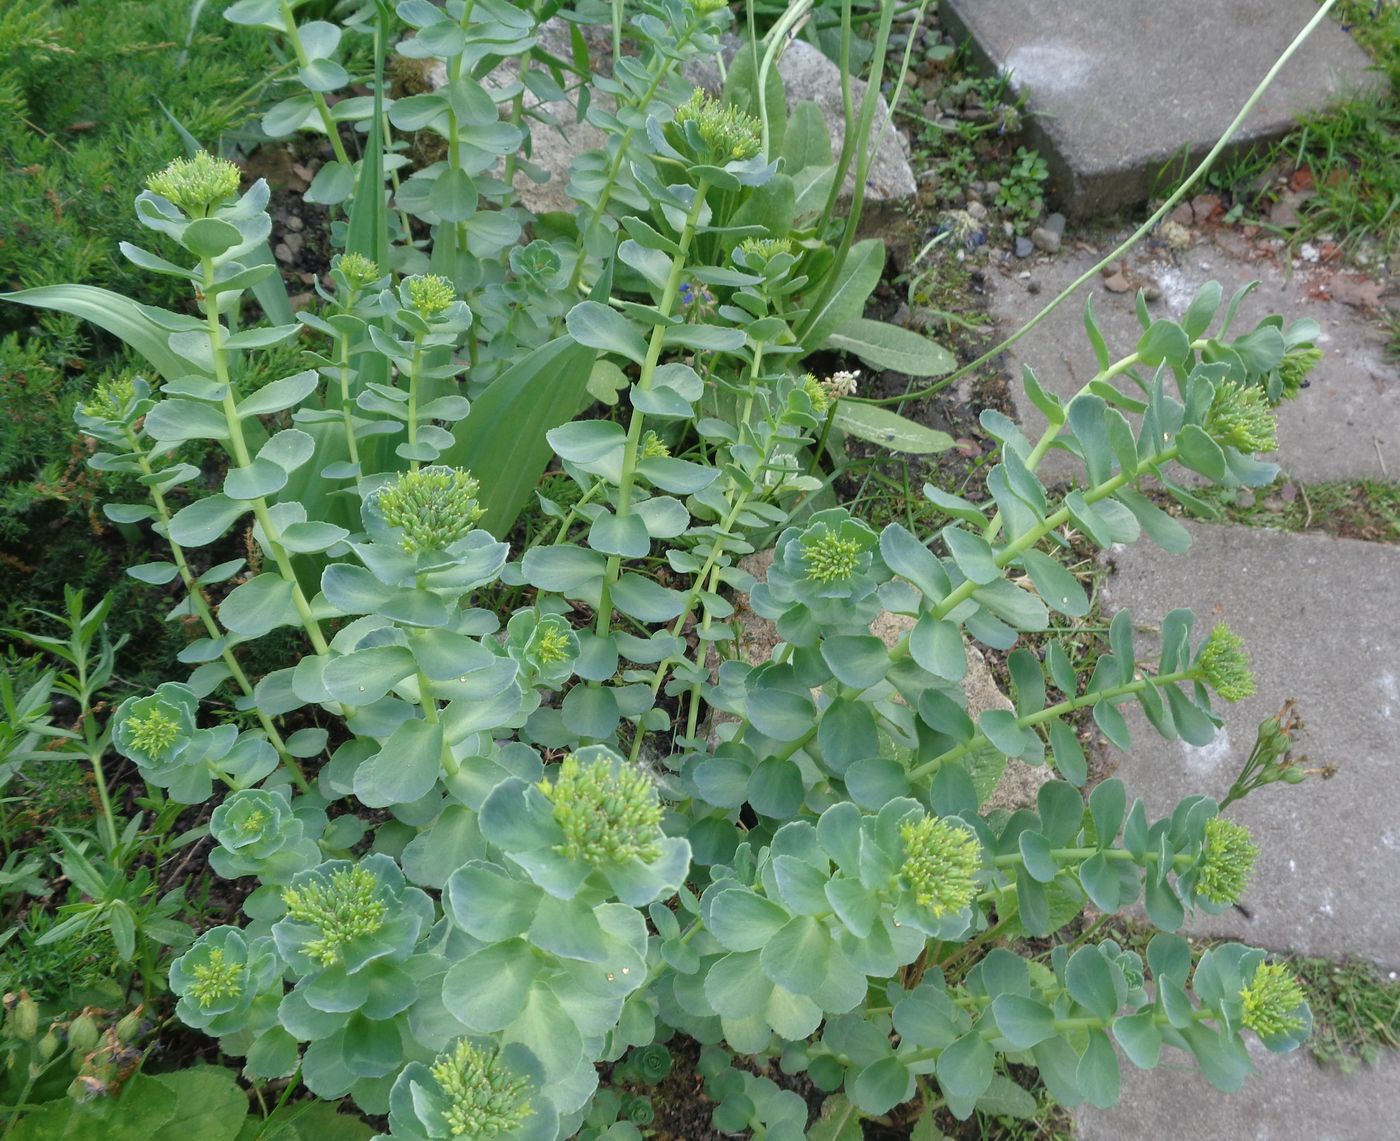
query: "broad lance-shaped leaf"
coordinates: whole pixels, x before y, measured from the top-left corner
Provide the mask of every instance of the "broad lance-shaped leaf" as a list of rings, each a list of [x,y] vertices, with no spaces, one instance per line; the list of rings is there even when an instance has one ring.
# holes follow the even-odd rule
[[[834,416],[834,425],[845,432],[893,451],[909,454],[927,455],[949,450],[953,445],[953,440],[944,432],[927,427],[882,407],[850,400],[842,400],[837,406]]]
[[[156,323],[148,314],[145,307],[113,291],[86,285],[57,285],[0,294],[0,299],[38,308],[60,311],[94,323],[122,341],[147,360],[164,379],[172,380],[190,373],[204,371],[198,365],[173,351],[168,344],[169,331]],[[169,328],[203,327],[191,318],[156,310],[170,320]]]
[[[933,377],[951,372],[956,362],[945,349],[917,333],[883,322],[858,317],[842,325],[827,337],[823,347],[853,354],[870,367],[897,371],[910,376]]]

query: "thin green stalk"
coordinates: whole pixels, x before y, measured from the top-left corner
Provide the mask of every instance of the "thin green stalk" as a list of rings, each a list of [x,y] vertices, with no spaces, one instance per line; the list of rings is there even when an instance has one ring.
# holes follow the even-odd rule
[[[230,446],[238,466],[247,467],[252,461],[235,404],[226,351],[223,346],[223,329],[219,320],[219,294],[212,292],[214,284],[214,266],[211,258],[201,258],[209,342],[215,370],[215,380],[223,387],[224,393],[222,404],[230,434]],[[293,604],[318,656],[329,655],[329,646],[301,588],[287,552],[279,540],[280,532],[270,515],[266,498],[260,497],[250,501],[254,515],[262,529],[267,544],[282,577],[291,587]]]
[[[870,73],[855,132],[856,172],[851,201],[848,209],[841,240],[817,298],[795,333],[798,344],[829,302],[840,278],[857,230],[864,199],[867,179],[874,152],[871,140],[871,132],[878,103],[894,10],[893,4],[884,4],[875,43]],[[838,168],[832,193],[839,194],[839,187],[844,181],[844,168]],[[845,31],[843,26],[843,58],[847,55]],[[852,133],[849,116],[846,120],[846,134]],[[843,140],[842,158],[846,160],[846,146]],[[847,64],[843,61],[843,74],[848,74]]]
[[[1123,242],[1071,283],[1039,312],[1007,338],[973,361],[925,388],[899,396],[866,401],[875,404],[901,403],[934,395],[994,359],[1036,327],[1063,302],[1100,274],[1102,269],[1127,253],[1183,200],[1189,191],[1202,179],[1231,140],[1236,135],[1277,75],[1334,6],[1337,0],[1324,0],[1318,10],[1278,58],[1253,91],[1220,138],[1197,167],[1167,200],[1136,230]]]
[[[182,546],[167,535],[171,514],[168,503],[154,479],[155,472],[135,433],[128,427],[125,431],[127,442],[144,474],[152,479],[149,484],[150,494],[160,519],[166,530],[166,541],[193,610],[211,639],[218,641],[223,635],[189,565]],[[302,791],[310,791],[310,786],[296,760],[290,755],[279,732],[268,716],[255,704],[253,709],[266,735]],[[226,646],[220,654],[235,683],[246,696],[253,696],[254,688],[231,649]]]
[[[1159,687],[1193,679],[1198,675],[1192,669],[1161,675],[1145,674],[1131,682],[1071,698],[1040,710],[1017,718],[1017,725],[1023,729],[1031,729],[1038,725],[1102,701],[1136,694],[1150,687]],[[988,739],[984,733],[978,732],[972,738],[915,768],[910,774],[910,780],[919,780],[936,772],[943,764],[957,759],[987,743]]]
[[[689,248],[701,215],[708,186],[703,179],[697,185],[693,202],[683,225],[668,277],[657,310],[665,317],[669,317],[679,290]],[[624,453],[616,513],[620,517],[629,514],[635,487],[637,460],[645,417],[639,409],[633,409]],[[599,636],[606,636],[610,631],[613,609],[611,591],[620,574],[620,557],[608,556],[595,629]],[[666,326],[656,325],[653,331],[637,384],[638,390],[648,391],[652,385],[661,354]]]
[[[1109,382],[1142,362],[1138,353],[1134,352],[1105,368],[1082,387],[1072,400],[1090,392],[1095,384]],[[1048,425],[1024,461],[1029,471],[1035,471],[1059,435],[1061,425]],[[989,542],[999,533],[1003,520],[1002,514],[999,509],[982,533]],[[1191,351],[1199,351],[1206,346],[1206,340],[1197,340],[1190,345]]]
[[[354,428],[353,403],[350,388],[350,362],[349,339],[348,335],[342,335],[337,338],[337,365],[342,403],[343,422],[348,453],[351,461],[358,466],[360,462],[359,450]]]
[[[407,416],[407,440],[411,454],[416,447],[418,428],[418,406],[423,354],[423,335],[419,334],[414,336],[414,347],[410,365]],[[418,472],[422,464],[414,457],[410,462],[410,471]]]
[[[324,129],[329,139],[338,162],[348,167],[353,165],[340,139],[337,126],[331,114],[323,93],[314,91],[311,93]],[[289,0],[281,0],[281,11],[285,32],[292,46],[299,67],[306,68],[310,62],[300,38]]]

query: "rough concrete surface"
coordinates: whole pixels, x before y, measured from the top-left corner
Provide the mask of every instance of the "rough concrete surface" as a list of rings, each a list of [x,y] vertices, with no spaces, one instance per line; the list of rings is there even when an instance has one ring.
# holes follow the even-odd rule
[[[1030,141],[1046,158],[1051,170],[1051,189],[1062,211],[1072,216],[1109,212],[1147,200],[1159,176],[1191,168],[1224,132],[1260,80],[1317,10],[1311,0],[1225,0],[1209,5],[1190,0],[948,0],[939,9],[945,28],[959,40],[970,38],[974,52],[986,69],[1010,73],[1013,88],[1029,92]],[[1236,150],[1282,137],[1301,114],[1321,110],[1349,91],[1379,81],[1367,71],[1368,57],[1337,24],[1325,20],[1285,67],[1248,118],[1232,148]]]
[[[1158,287],[1161,297],[1148,305],[1151,316],[1180,320],[1199,288],[1211,279],[1222,283],[1225,299],[1214,332],[1234,291],[1258,278],[1262,284],[1242,302],[1231,332],[1240,336],[1270,313],[1281,313],[1288,323],[1306,316],[1320,324],[1323,358],[1299,399],[1279,407],[1279,453],[1271,458],[1302,483],[1352,478],[1400,478],[1400,370],[1385,360],[1386,333],[1364,310],[1330,297],[1355,294],[1369,280],[1355,273],[1306,263],[1294,268],[1256,257],[1266,250],[1221,227],[1179,252],[1162,243],[1145,245],[1127,259],[1128,292],[1113,293],[1096,277],[1010,350],[1006,361],[1019,419],[1034,440],[1043,431],[1045,420],[1023,395],[1020,382],[1023,365],[1030,365],[1044,388],[1068,399],[1093,377],[1097,367],[1083,324],[1084,295],[1091,296],[1096,319],[1115,361],[1133,351],[1142,332],[1133,303],[1138,286]],[[1013,262],[1008,276],[988,275],[995,283],[992,307],[1003,336],[1020,326],[1103,255],[1078,249],[1048,260]],[[1040,473],[1047,482],[1065,482],[1083,474],[1080,464],[1058,449],[1047,456]],[[1040,292],[1032,295],[1017,274],[1028,271]],[[1119,386],[1131,391],[1131,381],[1122,378]]]
[[[1270,1055],[1251,1035],[1247,1036],[1258,1072],[1239,1092],[1226,1095],[1212,1088],[1196,1070],[1194,1061],[1177,1050],[1164,1050],[1162,1064],[1154,1071],[1141,1071],[1123,1059],[1123,1090],[1121,1103],[1106,1112],[1083,1106],[1074,1111],[1076,1141],[1143,1141],[1169,1137],[1176,1141],[1386,1141],[1400,1135],[1400,1057],[1387,1053],[1375,1067],[1363,1067],[1351,1075],[1317,1064],[1305,1049],[1285,1055]]]
[[[1225,718],[1224,730],[1204,749],[1160,739],[1135,705],[1126,707],[1135,747],[1117,769],[1131,796],[1143,797],[1150,819],[1165,815],[1188,794],[1224,795],[1255,742],[1258,723],[1293,698],[1308,729],[1294,750],[1309,755],[1310,766],[1337,765],[1336,776],[1293,786],[1276,782],[1230,807],[1229,815],[1252,828],[1260,850],[1252,882],[1241,902],[1249,914],[1233,909],[1220,917],[1196,916],[1186,926],[1195,933],[1234,937],[1265,948],[1331,956],[1360,955],[1389,968],[1400,967],[1400,912],[1395,903],[1400,864],[1400,627],[1400,547],[1238,526],[1188,524],[1195,540],[1189,552],[1173,557],[1144,542],[1109,553],[1114,569],[1103,593],[1109,610],[1130,609],[1136,627],[1157,627],[1168,609],[1187,605],[1197,614],[1196,641],[1221,619],[1243,638],[1253,661],[1258,694],[1233,706],[1215,699]],[[1151,659],[1157,649],[1154,636],[1139,632],[1137,657]]]

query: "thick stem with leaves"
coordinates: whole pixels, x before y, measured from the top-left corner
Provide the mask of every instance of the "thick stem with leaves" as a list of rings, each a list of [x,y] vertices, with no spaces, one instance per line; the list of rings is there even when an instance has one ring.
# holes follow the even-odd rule
[[[323,127],[333,149],[337,161],[349,168],[353,164],[340,139],[338,129],[323,94],[312,90],[311,94]],[[301,39],[289,0],[282,0],[281,9],[285,32],[292,47],[299,67],[306,68],[310,62]]]
[[[209,345],[214,366],[216,380],[223,390],[222,406],[230,435],[229,447],[238,466],[247,467],[253,462],[236,408],[220,316],[219,294],[212,292],[215,281],[215,268],[211,258],[201,258]],[[263,496],[249,501],[255,517],[263,531],[268,550],[272,555],[281,576],[290,586],[293,604],[316,653],[321,656],[329,655],[329,647],[297,578],[287,551],[280,541],[280,530],[271,518],[267,501]]]
[[[684,221],[658,308],[662,317],[670,317],[677,297],[689,250],[704,207],[708,184],[701,179],[695,190],[693,202]],[[616,512],[619,517],[629,515],[636,482],[638,457],[645,419],[644,412],[634,408],[630,421],[624,452]],[[620,575],[620,556],[608,556],[595,628],[599,636],[606,636],[610,629],[613,611],[611,592]],[[637,383],[638,390],[650,391],[660,359],[666,326],[659,324],[654,327]]]
[[[128,445],[147,479],[152,502],[166,531],[166,542],[195,616],[199,619],[210,639],[217,641],[223,636],[199,584],[189,565],[182,546],[167,535],[172,513],[155,477],[156,473],[135,432],[128,427],[125,432]],[[296,761],[287,750],[285,742],[274,724],[258,705],[254,704],[252,708],[264,732],[302,791],[310,791],[310,786]],[[245,696],[252,697],[255,689],[230,647],[225,646],[220,655],[234,682]]]

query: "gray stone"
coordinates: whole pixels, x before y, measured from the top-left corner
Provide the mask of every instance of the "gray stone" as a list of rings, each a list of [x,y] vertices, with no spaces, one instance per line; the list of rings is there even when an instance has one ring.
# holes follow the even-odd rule
[[[1047,253],[1053,254],[1058,253],[1061,247],[1061,235],[1057,232],[1046,227],[1038,227],[1033,229],[1030,238],[1035,247]]]
[[[1349,1075],[1315,1062],[1305,1049],[1285,1055],[1271,1055],[1250,1035],[1251,1052],[1258,1071],[1236,1094],[1222,1094],[1196,1072],[1194,1061],[1179,1051],[1165,1050],[1162,1064],[1154,1071],[1142,1071],[1124,1060],[1122,1100],[1108,1112],[1082,1106],[1074,1110],[1076,1141],[1144,1141],[1157,1138],[1189,1141],[1381,1141],[1395,1137],[1400,1116],[1400,1057],[1386,1052],[1376,1066],[1366,1066]]]
[[[1028,140],[1047,158],[1055,201],[1072,217],[1144,203],[1162,178],[1190,169],[1220,137],[1268,69],[1317,10],[1312,0],[1162,0],[1145,7],[1140,0],[951,0],[940,6],[940,20],[960,40],[970,38],[974,56],[989,70],[1010,73],[1013,89],[1029,92]],[[1349,91],[1385,81],[1367,72],[1368,58],[1336,23],[1324,21],[1286,66],[1246,122],[1223,162],[1244,148],[1276,141],[1304,114],[1322,110]]]
[[[566,192],[570,166],[579,153],[607,147],[607,135],[586,121],[578,122],[574,107],[551,103],[549,109],[561,123],[557,128],[531,121],[531,163],[546,180],[537,182],[523,168],[515,175],[515,188],[525,206],[534,212],[574,212],[576,205]],[[868,175],[861,221],[861,233],[876,233],[891,226],[900,216],[903,204],[915,197],[916,188],[905,138],[893,126],[884,96],[879,97],[874,123],[878,144]],[[834,153],[838,155],[845,135],[840,70],[817,49],[803,41],[793,41],[779,59],[778,66],[790,108],[803,100],[815,101],[827,119]],[[542,25],[541,42],[550,50],[568,59],[572,51],[567,23],[555,17]],[[712,59],[692,61],[683,69],[687,81],[717,91],[721,86],[718,66]],[[484,81],[488,87],[514,82],[518,67],[514,60],[502,64]],[[591,102],[604,112],[616,111],[611,96],[594,90]],[[438,63],[429,76],[433,87],[445,85],[446,70]],[[853,80],[851,87],[857,109],[867,87],[863,81]],[[590,48],[596,59],[607,54],[601,40]],[[724,52],[731,59],[739,46],[731,36]],[[854,173],[848,179],[843,193],[849,201]],[[527,93],[526,108],[538,106],[538,99]]]
[[[1362,955],[1391,968],[1400,966],[1400,910],[1393,906],[1400,870],[1400,800],[1395,795],[1395,763],[1400,751],[1400,547],[1237,526],[1188,524],[1195,542],[1186,554],[1170,556],[1144,542],[1110,553],[1115,568],[1103,591],[1108,609],[1128,608],[1137,627],[1157,628],[1168,609],[1187,605],[1197,614],[1197,639],[1221,619],[1243,638],[1254,665],[1258,694],[1233,706],[1216,699],[1225,728],[1203,749],[1159,738],[1135,705],[1122,707],[1133,731],[1134,748],[1117,769],[1131,796],[1142,796],[1151,819],[1167,814],[1187,794],[1223,797],[1255,743],[1258,724],[1292,698],[1307,727],[1294,752],[1309,756],[1309,767],[1336,765],[1336,775],[1294,786],[1279,782],[1256,791],[1230,807],[1228,815],[1252,828],[1260,850],[1251,885],[1237,908],[1216,917],[1197,915],[1186,926],[1194,933],[1234,937],[1266,948],[1332,956]],[[1150,661],[1157,652],[1155,635],[1139,633],[1137,656]]]
[[[1067,221],[1064,215],[1058,212],[1052,212],[1046,219],[1044,223],[1044,228],[1058,236],[1063,236]]]
[[[1223,284],[1226,301],[1241,287],[1257,279],[1263,283],[1243,301],[1232,330],[1243,334],[1268,313],[1281,313],[1290,321],[1309,316],[1321,326],[1323,358],[1298,399],[1279,407],[1279,454],[1271,458],[1303,483],[1354,478],[1395,478],[1400,475],[1400,373],[1385,360],[1385,332],[1354,306],[1318,296],[1326,289],[1341,294],[1342,284],[1356,278],[1342,271],[1303,267],[1288,276],[1260,254],[1268,253],[1226,229],[1178,256],[1168,249],[1146,249],[1128,258],[1127,292],[1114,294],[1111,282],[1096,278],[1008,351],[1006,364],[1020,420],[1034,440],[1044,429],[1044,419],[1022,394],[1019,379],[1023,364],[1030,365],[1044,388],[1068,399],[1093,377],[1097,367],[1083,327],[1084,292],[1091,292],[1095,314],[1115,360],[1132,352],[1142,331],[1133,306],[1136,289],[1157,284],[1163,293],[1152,314],[1179,321],[1200,286],[1213,279]],[[1042,307],[1012,280],[994,278],[992,308],[1004,335],[1019,327]],[[1096,262],[1098,255],[1068,250],[1036,271],[1048,296],[1056,295]],[[1051,483],[1079,477],[1083,469],[1063,451],[1048,454],[1040,474]]]
[[[1016,257],[1022,259],[1029,257],[1033,252],[1035,247],[1033,241],[1023,236],[1016,236],[1014,246],[1014,252]]]

